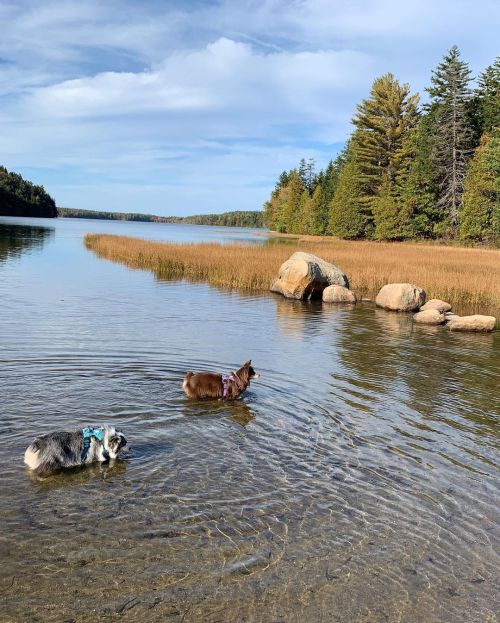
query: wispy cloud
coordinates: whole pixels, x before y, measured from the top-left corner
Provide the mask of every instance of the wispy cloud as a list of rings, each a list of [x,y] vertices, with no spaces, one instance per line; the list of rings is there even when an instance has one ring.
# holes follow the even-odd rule
[[[79,207],[137,210],[165,213],[259,208],[280,170],[294,165],[301,156],[314,156],[324,165],[346,138],[355,103],[365,96],[375,76],[390,70],[419,90],[428,82],[430,71],[450,45],[458,43],[476,72],[493,60],[499,13],[491,0],[478,0],[473,13],[465,0],[400,4],[394,0],[352,2],[348,0],[255,0],[181,3],[80,0],[37,2],[33,0],[0,1],[0,22],[4,25],[0,42],[0,135],[3,163],[45,184],[61,204]]]

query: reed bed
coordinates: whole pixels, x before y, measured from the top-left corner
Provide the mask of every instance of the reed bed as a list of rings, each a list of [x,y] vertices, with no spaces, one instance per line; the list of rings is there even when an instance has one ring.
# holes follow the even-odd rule
[[[268,292],[270,284],[277,274],[279,267],[294,251],[301,250],[315,254],[340,267],[349,277],[351,289],[360,296],[373,298],[384,284],[394,282],[410,282],[424,288],[428,298],[441,298],[450,302],[458,313],[485,313],[499,317],[500,305],[500,250],[400,243],[384,243],[327,239],[301,239],[283,244],[256,245],[209,243],[171,243],[148,241],[130,237],[102,234],[86,234],[85,245],[99,256],[135,269],[151,270],[160,279],[186,279],[191,281],[204,282],[217,287],[260,293]]]

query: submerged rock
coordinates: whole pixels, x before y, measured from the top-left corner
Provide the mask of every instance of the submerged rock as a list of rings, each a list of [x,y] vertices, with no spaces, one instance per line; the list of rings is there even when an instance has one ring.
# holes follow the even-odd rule
[[[311,254],[303,252],[296,252],[285,262],[280,266],[278,277],[271,286],[271,291],[279,293],[288,298],[307,300],[320,297],[324,289],[331,285],[350,286],[347,277],[341,270],[332,264]]]
[[[382,287],[376,298],[376,305],[385,309],[396,311],[414,311],[420,308],[425,302],[426,295],[424,290],[412,284],[406,283],[397,283],[393,284],[388,284]]]
[[[458,331],[467,331],[490,332],[495,328],[496,320],[494,316],[476,315],[469,316],[463,316],[451,319],[447,325],[451,330]]]
[[[452,308],[451,304],[439,299],[431,299],[424,304],[420,309],[420,312],[430,310],[437,310],[440,312],[449,312]]]
[[[322,298],[323,302],[334,303],[356,303],[356,297],[354,293],[346,287],[338,285],[332,285],[325,288],[323,292]]]
[[[426,309],[428,310],[421,311],[417,313],[413,316],[413,320],[417,323],[422,324],[433,325],[437,325],[445,323],[445,317],[443,313],[436,309]]]

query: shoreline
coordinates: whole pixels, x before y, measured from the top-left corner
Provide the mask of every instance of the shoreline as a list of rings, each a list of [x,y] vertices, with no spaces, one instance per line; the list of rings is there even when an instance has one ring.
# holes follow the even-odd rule
[[[500,250],[495,250],[429,245],[430,246],[371,242],[358,242],[335,240],[335,244],[313,241],[298,241],[293,250],[302,250],[316,255],[337,266],[347,274],[353,291],[361,298],[374,299],[380,288],[388,283],[409,282],[425,289],[428,299],[437,298],[449,301],[457,312],[464,315],[477,313],[493,315],[498,319],[500,315]],[[239,243],[223,244],[217,242],[201,243],[181,243],[159,242],[117,235],[101,234],[86,234],[84,241],[85,246],[99,257],[123,264],[130,268],[152,271],[158,279],[184,279],[195,282],[204,282],[217,287],[259,293],[269,293],[270,284],[277,274],[280,266],[291,254],[290,245],[251,245]]]

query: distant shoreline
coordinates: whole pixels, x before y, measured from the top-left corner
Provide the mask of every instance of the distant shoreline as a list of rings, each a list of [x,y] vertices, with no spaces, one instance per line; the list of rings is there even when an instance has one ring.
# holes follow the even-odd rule
[[[174,216],[161,216],[152,214],[112,212],[92,210],[88,210],[68,208],[58,208],[58,217],[63,218],[75,218],[105,220],[116,220],[142,222],[171,223],[236,227],[264,228],[263,212],[259,211],[234,211],[217,214],[211,214],[193,215],[184,217]]]

